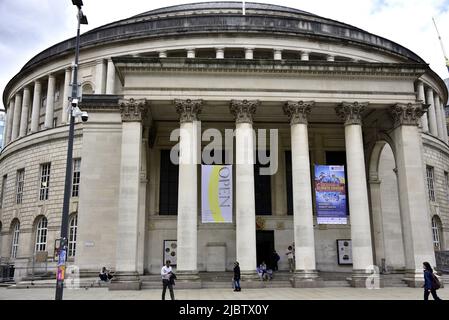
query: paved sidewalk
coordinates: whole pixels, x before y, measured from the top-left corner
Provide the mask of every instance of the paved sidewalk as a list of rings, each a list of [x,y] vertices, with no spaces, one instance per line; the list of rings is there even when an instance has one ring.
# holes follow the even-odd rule
[[[423,300],[423,289],[419,288],[384,288],[376,290],[370,290],[363,288],[323,288],[305,289],[283,288],[272,288],[268,289],[244,289],[240,292],[233,292],[232,289],[203,289],[175,290],[175,300],[286,300]],[[161,290],[121,291],[110,291],[106,288],[93,288],[83,289],[64,289],[64,300],[161,300]],[[55,290],[47,288],[27,289],[14,289],[0,288],[0,300],[54,300]],[[439,296],[444,300],[449,300],[449,288],[443,288],[437,291]],[[169,299],[169,293],[167,289],[166,299]]]

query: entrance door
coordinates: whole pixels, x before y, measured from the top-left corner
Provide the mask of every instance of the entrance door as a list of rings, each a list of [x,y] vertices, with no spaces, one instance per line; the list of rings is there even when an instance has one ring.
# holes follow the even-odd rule
[[[268,268],[272,269],[271,256],[274,250],[274,231],[266,231],[256,230],[256,240],[257,262],[257,266],[259,266],[263,260],[266,263]]]

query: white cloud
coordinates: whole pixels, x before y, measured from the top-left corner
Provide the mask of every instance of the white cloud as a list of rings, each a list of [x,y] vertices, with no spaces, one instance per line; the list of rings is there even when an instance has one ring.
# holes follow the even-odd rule
[[[295,8],[355,26],[398,43],[413,51],[430,64],[431,68],[443,78],[449,77],[440,46],[432,21],[432,16],[436,19],[443,40],[449,51],[449,0],[313,0],[261,0],[265,2]],[[0,21],[0,91],[3,95],[3,90],[7,83],[23,66],[33,56],[50,46],[75,35],[76,21],[76,9],[69,0],[0,0],[0,12],[5,13]],[[105,24],[158,8],[191,2],[205,2],[207,1],[187,0],[182,1],[172,0],[163,1],[131,0],[126,2],[115,0],[84,0],[83,10],[88,18],[89,25],[82,28],[83,32]]]

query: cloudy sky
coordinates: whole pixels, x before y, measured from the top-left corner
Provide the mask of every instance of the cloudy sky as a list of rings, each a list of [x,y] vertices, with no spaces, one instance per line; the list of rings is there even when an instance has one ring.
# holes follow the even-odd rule
[[[449,0],[294,0],[262,0],[254,2],[262,2],[286,6],[306,11],[335,20],[347,23],[396,42],[412,50],[430,64],[431,68],[443,78],[448,78],[449,74],[445,66],[444,58],[432,20],[432,16],[436,20],[443,42],[449,51]],[[54,44],[74,36],[76,32],[76,9],[70,0],[0,0],[0,93],[2,94],[7,82],[22,68],[24,64],[36,54]],[[82,33],[101,25],[154,9],[184,3],[206,1],[190,0],[129,0],[125,1],[111,0],[83,0],[84,4],[83,10],[90,24],[82,27]]]

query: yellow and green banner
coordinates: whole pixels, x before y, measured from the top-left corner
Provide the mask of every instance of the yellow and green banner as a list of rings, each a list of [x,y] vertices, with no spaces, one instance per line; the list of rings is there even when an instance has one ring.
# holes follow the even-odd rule
[[[202,183],[201,187],[202,201],[202,223],[232,223],[232,202],[233,198],[232,185],[232,165],[202,165]]]

